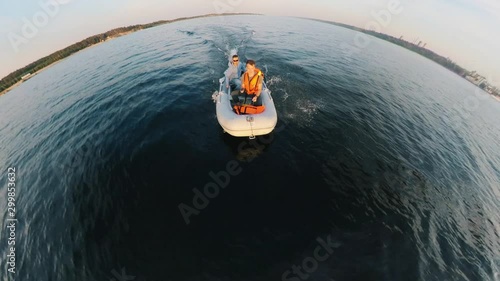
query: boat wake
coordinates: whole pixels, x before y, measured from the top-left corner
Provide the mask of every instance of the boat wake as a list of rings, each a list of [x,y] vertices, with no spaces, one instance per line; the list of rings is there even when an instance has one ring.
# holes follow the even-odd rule
[[[307,127],[313,123],[316,113],[320,106],[317,104],[309,100],[296,100],[291,107],[290,105],[287,106],[286,104],[282,110],[284,114],[284,119],[293,120],[296,124]],[[288,93],[285,93],[283,102],[288,98]]]
[[[215,103],[217,102],[217,98],[219,93],[219,91],[214,91],[211,97],[212,97],[212,101]]]
[[[282,78],[279,76],[271,76],[273,77],[269,77],[266,82],[268,86],[273,86],[278,83],[282,82]],[[266,69],[267,71],[267,68]]]
[[[287,89],[286,85],[291,83],[281,76],[270,76],[266,82],[268,86],[273,88],[273,98],[280,101],[276,104],[280,104],[280,110],[284,119],[289,121],[293,120],[294,122],[308,127],[313,121],[317,112],[321,105],[305,96],[299,91],[295,91],[292,89]]]

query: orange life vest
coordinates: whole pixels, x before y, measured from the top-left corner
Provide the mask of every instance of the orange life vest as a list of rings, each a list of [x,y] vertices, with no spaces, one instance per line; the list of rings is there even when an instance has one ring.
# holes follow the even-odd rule
[[[238,115],[245,114],[258,114],[264,112],[265,108],[265,106],[263,105],[258,106],[248,105],[237,105],[233,106],[233,108]]]
[[[246,71],[244,74],[243,79],[243,85],[248,94],[256,94],[258,90],[258,86],[257,84],[259,80],[260,77],[263,77],[264,74],[262,73],[260,69],[256,68],[255,69],[256,74],[251,78],[250,80],[249,75]]]

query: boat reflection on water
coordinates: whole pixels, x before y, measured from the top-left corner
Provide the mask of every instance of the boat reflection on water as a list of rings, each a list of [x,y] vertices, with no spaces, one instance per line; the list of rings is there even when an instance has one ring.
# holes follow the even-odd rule
[[[237,161],[244,162],[250,162],[256,158],[260,156],[268,150],[274,141],[274,132],[268,133],[270,134],[260,136],[256,136],[253,140],[246,137],[233,137],[227,133],[221,132],[221,137],[224,142],[235,156]]]

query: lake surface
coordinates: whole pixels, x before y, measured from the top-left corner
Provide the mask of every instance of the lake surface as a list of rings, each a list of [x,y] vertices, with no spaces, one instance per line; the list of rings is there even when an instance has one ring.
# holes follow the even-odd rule
[[[359,47],[355,42],[356,32],[333,25],[302,19],[258,16],[230,16],[181,21],[133,33],[80,52],[52,66],[0,98],[0,206],[7,205],[7,167],[16,167],[16,275],[7,272],[7,206],[0,212],[0,279],[29,281],[110,280],[294,280],[426,280],[500,280],[500,103],[462,78],[431,61],[405,49],[369,36],[369,46]],[[276,105],[279,122],[274,132],[253,141],[224,134],[216,119],[212,96],[232,54],[236,51],[242,60],[254,59],[265,74]],[[213,188],[209,199],[198,198],[207,185]],[[179,207],[197,208],[190,216],[183,216]]]

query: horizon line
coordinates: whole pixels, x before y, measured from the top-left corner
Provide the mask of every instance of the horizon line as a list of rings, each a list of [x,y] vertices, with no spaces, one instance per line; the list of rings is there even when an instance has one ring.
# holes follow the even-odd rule
[[[225,16],[248,15],[267,16],[276,17],[295,18],[316,21],[335,25],[346,28],[351,27],[359,30],[353,30],[360,32],[364,31],[375,32],[367,29],[352,25],[340,22],[315,18],[296,16],[278,16],[266,14],[254,13],[211,13],[209,14],[205,14],[187,17],[182,17],[171,19],[160,20],[146,23],[138,23],[126,26],[122,26],[113,28],[101,33],[98,33],[80,40],[61,49],[54,51],[48,55],[39,58],[30,63],[11,72],[5,76],[0,79],[0,83],[1,82],[8,77],[14,73],[23,69],[43,59],[51,56],[58,52],[66,49],[71,46],[79,43],[93,37],[113,31],[117,29],[130,27],[137,26],[142,26],[157,23],[156,26],[170,23],[178,21],[189,20],[198,18],[209,17]],[[376,32],[376,33],[385,35],[390,36],[397,39],[397,38],[391,35],[386,33]],[[445,57],[430,49],[426,49],[440,56],[444,58]],[[368,33],[362,32],[370,36],[384,40]],[[471,72],[468,69],[464,68],[457,64],[460,67],[469,72]],[[51,65],[48,65],[39,70],[42,70]],[[408,41],[406,41],[416,46],[418,46]],[[136,30],[131,32],[132,33],[140,30]],[[69,57],[73,55],[74,53],[67,56]],[[67,57],[60,59],[63,60],[67,58]],[[143,28],[139,29],[143,31]],[[394,43],[390,42],[395,45]]]

